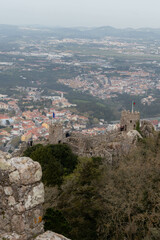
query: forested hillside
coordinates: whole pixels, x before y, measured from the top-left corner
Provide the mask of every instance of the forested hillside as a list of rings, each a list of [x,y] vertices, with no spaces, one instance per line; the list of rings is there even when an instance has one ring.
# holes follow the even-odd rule
[[[67,146],[63,145],[59,145],[44,147],[40,145],[29,150],[25,155],[30,156],[35,160],[41,162],[44,175],[43,182],[55,190],[55,187],[58,183],[58,193],[56,197],[55,207],[47,209],[44,219],[46,230],[52,230],[64,234],[74,240],[104,240],[108,239],[113,240],[139,240],[143,239],[148,240],[156,240],[160,239],[160,182],[160,134],[156,132],[154,138],[140,140],[135,148],[127,155],[122,156],[120,161],[116,162],[112,165],[108,165],[102,158],[79,158],[77,164],[77,158],[71,152]],[[55,172],[59,173],[59,169],[61,169],[60,181],[56,182],[57,176]],[[73,164],[73,168],[69,164],[69,157]],[[47,159],[44,164],[42,158]],[[66,162],[62,158],[66,158]]]

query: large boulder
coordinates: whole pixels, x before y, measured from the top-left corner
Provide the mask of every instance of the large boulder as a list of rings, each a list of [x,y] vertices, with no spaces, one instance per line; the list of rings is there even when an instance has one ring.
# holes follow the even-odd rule
[[[132,130],[127,133],[127,137],[130,143],[134,143],[132,144],[136,143],[139,138],[142,138],[141,134],[136,130]]]
[[[59,234],[49,231],[48,231],[43,234],[37,237],[35,240],[69,240],[69,239]]]
[[[154,133],[155,129],[153,125],[150,121],[146,120],[142,120],[141,122],[141,126],[140,129],[142,137],[153,137],[154,135]]]

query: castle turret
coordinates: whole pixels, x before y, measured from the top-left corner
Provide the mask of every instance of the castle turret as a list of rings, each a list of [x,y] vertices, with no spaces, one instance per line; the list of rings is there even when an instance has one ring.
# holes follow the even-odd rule
[[[121,130],[126,131],[135,130],[138,122],[140,121],[140,113],[136,111],[135,112],[125,111],[127,110],[123,111],[122,110],[120,123],[121,129]]]
[[[62,142],[63,140],[63,125],[60,123],[52,123],[51,125],[50,123],[49,130],[49,143],[52,144],[57,144]]]

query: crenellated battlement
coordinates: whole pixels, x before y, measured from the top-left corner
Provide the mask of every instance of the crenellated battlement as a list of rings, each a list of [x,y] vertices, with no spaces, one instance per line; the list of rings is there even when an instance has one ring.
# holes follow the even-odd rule
[[[139,115],[141,114],[137,111],[132,112],[128,110],[123,110],[121,113],[121,117],[122,115],[131,116]]]

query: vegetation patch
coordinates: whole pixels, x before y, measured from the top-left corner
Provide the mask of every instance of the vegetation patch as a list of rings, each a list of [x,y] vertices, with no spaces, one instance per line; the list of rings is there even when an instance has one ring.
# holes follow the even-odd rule
[[[39,162],[40,163],[42,167],[43,177],[42,179],[44,183],[48,186],[52,186],[59,185],[63,182],[63,177],[71,173],[72,173],[75,168],[78,161],[77,156],[73,154],[69,146],[65,145],[66,144],[48,145],[44,146],[40,144],[34,146],[29,148],[24,152],[24,156],[30,157],[35,161]]]
[[[158,240],[160,235],[160,209],[159,205],[160,199],[160,194],[159,190],[160,186],[160,178],[159,174],[160,168],[160,134],[156,134],[153,139],[147,138],[142,141],[139,141],[137,147],[128,154],[124,156],[122,154],[120,161],[114,163],[114,165],[106,165],[104,161],[100,158],[81,158],[75,170],[69,175],[65,177],[65,182],[61,185],[61,189],[57,201],[55,210],[60,211],[60,215],[63,216],[62,225],[65,218],[69,228],[68,237],[75,240],[125,240],[123,239],[132,240]],[[55,230],[52,226],[48,225],[50,230]],[[56,213],[50,211],[50,217]],[[61,217],[57,220],[61,222]],[[61,223],[57,222],[56,225]]]

